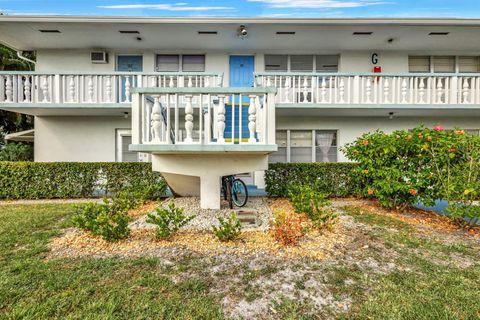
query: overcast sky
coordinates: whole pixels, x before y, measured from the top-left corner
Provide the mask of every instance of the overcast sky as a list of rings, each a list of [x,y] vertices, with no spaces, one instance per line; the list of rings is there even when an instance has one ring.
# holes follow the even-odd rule
[[[152,0],[0,0],[0,12],[9,15],[97,15],[120,16],[198,16],[251,17],[255,16],[282,17],[375,17],[453,17],[480,18],[480,0],[338,0],[198,0],[157,1]]]

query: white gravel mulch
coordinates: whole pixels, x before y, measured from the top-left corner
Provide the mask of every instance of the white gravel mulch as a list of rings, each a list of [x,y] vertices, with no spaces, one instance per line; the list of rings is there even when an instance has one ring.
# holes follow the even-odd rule
[[[176,206],[184,209],[186,216],[195,215],[195,218],[188,223],[183,229],[188,230],[206,231],[211,229],[213,225],[218,225],[218,217],[229,217],[233,211],[253,212],[257,214],[257,221],[256,225],[250,226],[245,226],[246,229],[253,228],[257,230],[264,230],[268,229],[271,213],[268,204],[268,200],[263,197],[255,197],[249,198],[247,205],[245,207],[230,209],[226,202],[222,202],[221,210],[205,209],[200,208],[200,199],[197,197],[183,197],[174,199]],[[130,226],[133,230],[138,229],[146,229],[155,228],[155,225],[146,223],[146,216],[144,216],[139,219],[131,223]],[[167,199],[160,203],[160,206],[167,207],[172,199]]]

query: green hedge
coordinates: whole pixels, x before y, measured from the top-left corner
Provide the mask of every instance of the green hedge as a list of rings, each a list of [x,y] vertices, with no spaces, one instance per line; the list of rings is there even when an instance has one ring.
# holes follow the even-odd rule
[[[36,199],[96,197],[101,196],[115,189],[139,184],[165,188],[165,182],[158,172],[153,172],[150,163],[98,163],[57,162],[51,163],[29,162],[0,162],[0,199]]]
[[[310,185],[320,192],[324,192],[336,197],[343,197],[353,195],[357,187],[351,178],[352,172],[357,165],[354,163],[276,163],[270,165],[265,175],[266,191],[269,196],[287,196],[288,188],[292,185],[300,183]]]

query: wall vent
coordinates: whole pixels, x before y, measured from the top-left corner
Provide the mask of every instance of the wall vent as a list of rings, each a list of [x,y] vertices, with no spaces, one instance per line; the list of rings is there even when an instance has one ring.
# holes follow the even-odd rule
[[[58,30],[54,29],[40,29],[39,31],[43,33],[62,33]]]
[[[448,32],[430,32],[429,35],[447,35],[450,33]]]
[[[219,33],[216,31],[198,31],[198,34],[213,35],[215,35]]]
[[[91,62],[93,63],[100,64],[104,64],[108,63],[108,53],[104,51],[92,51],[91,54]]]
[[[374,33],[372,32],[353,32],[353,35],[371,35]]]
[[[279,35],[295,35],[296,32],[292,31],[277,31],[276,34]]]

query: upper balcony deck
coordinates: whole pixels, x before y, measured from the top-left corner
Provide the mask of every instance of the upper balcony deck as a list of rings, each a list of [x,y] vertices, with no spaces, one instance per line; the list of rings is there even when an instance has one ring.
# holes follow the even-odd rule
[[[330,109],[346,110],[353,109],[418,109],[422,110],[437,109],[457,110],[461,109],[476,110],[480,108],[480,74],[476,73],[379,73],[268,73],[255,73],[255,87],[273,87],[277,89],[274,105],[278,108],[304,108],[325,110]],[[101,114],[102,110],[118,110],[129,112],[131,107],[131,89],[142,87],[157,88],[205,88],[224,87],[223,75],[218,73],[122,73],[118,72],[104,73],[49,73],[0,71],[0,105],[3,109],[39,115],[67,115],[76,110],[84,109],[93,110]]]

